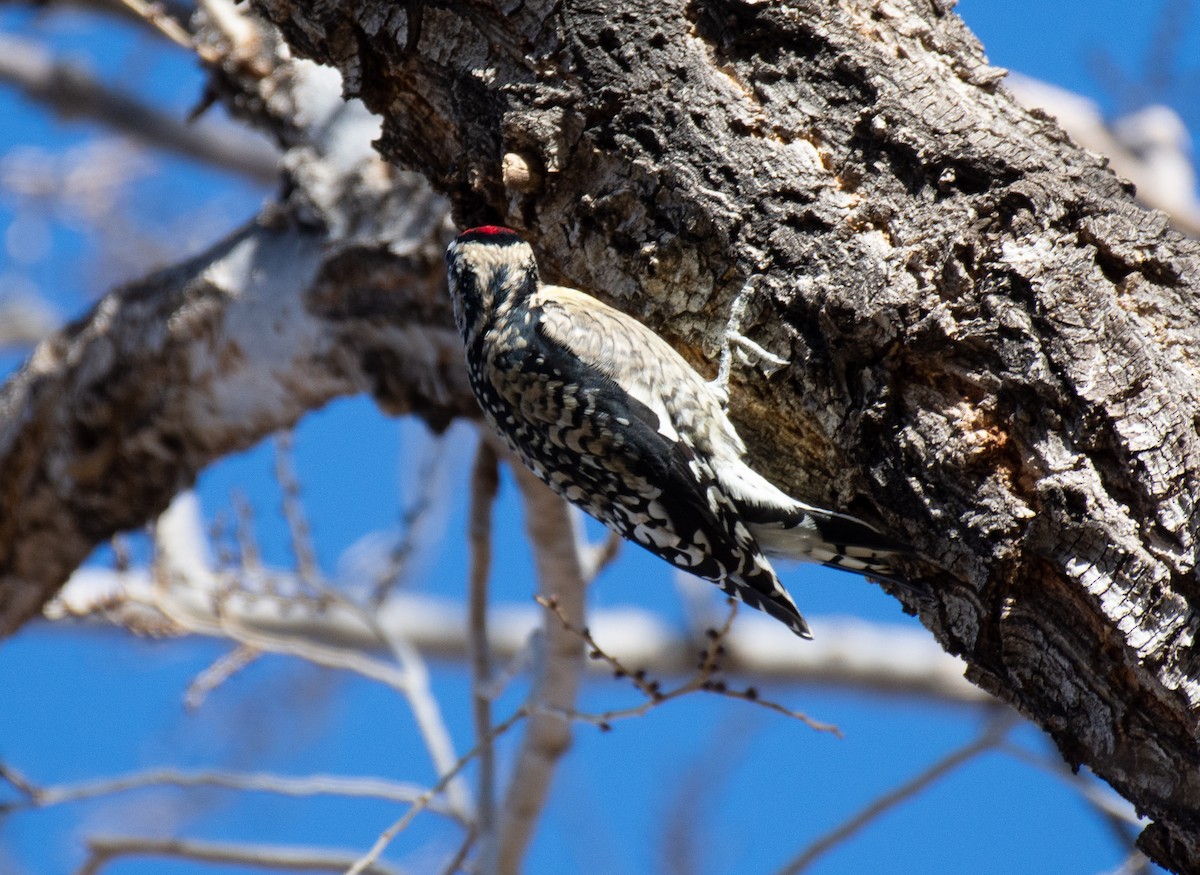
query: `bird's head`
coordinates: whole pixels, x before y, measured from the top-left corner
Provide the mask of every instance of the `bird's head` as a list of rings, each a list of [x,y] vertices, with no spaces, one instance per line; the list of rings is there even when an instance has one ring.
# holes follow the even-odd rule
[[[538,271],[532,248],[513,230],[498,226],[482,226],[464,231],[447,248],[446,257],[449,289],[453,300],[455,320],[463,339],[468,343],[481,334],[494,322],[498,314],[528,298],[538,288]]]

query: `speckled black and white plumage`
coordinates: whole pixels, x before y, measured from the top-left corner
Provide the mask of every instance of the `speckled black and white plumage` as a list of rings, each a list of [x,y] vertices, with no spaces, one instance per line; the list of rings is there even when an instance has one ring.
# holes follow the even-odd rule
[[[456,321],[465,345],[470,383],[487,419],[515,452],[552,489],[622,535],[681,568],[718,584],[725,592],[776,617],[802,637],[810,637],[808,627],[763,553],[807,560],[886,577],[895,546],[868,525],[855,518],[812,507],[789,497],[744,464],[745,446],[726,415],[719,394],[664,341],[634,319],[577,290],[541,284],[531,248],[510,229],[488,226],[463,232],[447,249],[447,265]]]

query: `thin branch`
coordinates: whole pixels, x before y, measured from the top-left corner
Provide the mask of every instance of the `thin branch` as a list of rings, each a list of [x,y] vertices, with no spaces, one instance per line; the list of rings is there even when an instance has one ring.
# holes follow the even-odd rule
[[[1055,752],[1048,755],[1040,755],[1014,743],[1005,743],[1001,749],[1010,755],[1062,781],[1080,796],[1103,822],[1117,843],[1129,855],[1123,866],[1135,866],[1140,856],[1141,866],[1148,872],[1148,860],[1136,847],[1137,836],[1147,824],[1147,820],[1139,816],[1134,806],[1111,790],[1099,784],[1098,780],[1084,772],[1073,770],[1063,758]]]
[[[375,609],[384,604],[394,590],[403,580],[410,560],[423,539],[426,519],[447,493],[445,486],[445,473],[448,442],[444,435],[432,441],[420,459],[412,459],[408,469],[418,484],[416,493],[402,513],[399,525],[399,534],[388,551],[383,567],[373,572],[367,604]]]
[[[728,652],[724,643],[730,634],[733,621],[737,613],[737,602],[729,599],[730,609],[722,627],[706,630],[708,644],[700,653],[696,673],[675,688],[664,690],[661,681],[652,678],[644,668],[633,670],[598,644],[588,628],[574,626],[555,601],[539,597],[538,602],[557,616],[563,628],[580,639],[588,646],[590,659],[607,664],[615,678],[627,678],[647,698],[642,704],[628,708],[611,710],[597,714],[572,711],[565,712],[565,716],[592,723],[605,730],[616,720],[642,716],[655,707],[666,702],[701,690],[749,702],[803,722],[811,728],[841,736],[836,726],[817,721],[800,712],[763,698],[755,687],[735,688],[717,676],[721,669],[720,661]]]
[[[82,67],[56,58],[45,48],[29,40],[0,33],[0,79],[16,87],[30,99],[45,105],[65,118],[82,118],[96,122],[136,141],[188,157],[223,170],[236,173],[263,184],[271,184],[278,179],[279,154],[265,140],[248,135],[244,129],[230,125],[191,125],[98,81]]]
[[[189,711],[199,709],[209,694],[231,677],[257,660],[261,652],[245,645],[238,645],[220,657],[195,677],[188,686],[184,695],[184,705]]]
[[[303,508],[299,483],[288,457],[288,443],[278,443],[275,473],[284,494],[285,516],[298,566],[297,575],[307,590],[315,592],[322,606],[336,606],[356,616],[382,642],[401,668],[405,682],[401,689],[406,699],[416,724],[436,769],[441,775],[457,761],[457,755],[439,705],[432,693],[429,672],[419,650],[404,637],[392,635],[379,622],[375,613],[367,610],[327,584],[318,566]],[[452,804],[465,815],[473,806],[464,781],[455,779],[448,786],[448,794]]]
[[[468,635],[472,677],[472,709],[476,737],[481,743],[489,737],[492,724],[492,670],[488,636],[488,584],[492,555],[491,535],[492,511],[499,484],[497,456],[489,441],[479,441],[471,481],[468,533],[470,548]],[[495,872],[497,848],[496,837],[496,821],[495,750],[490,742],[483,746],[479,758],[476,828],[480,845],[480,868],[485,873]]]
[[[37,787],[22,775],[10,766],[0,763],[0,780],[6,781],[19,793],[31,801],[35,801],[39,791]],[[22,803],[9,803],[0,807],[0,811],[4,811],[21,806]]]
[[[222,843],[180,839],[160,839],[141,837],[94,837],[88,839],[89,857],[77,871],[77,875],[95,875],[110,862],[120,857],[164,857],[211,863],[248,866],[274,870],[343,872],[355,862],[352,854],[321,849],[255,844]],[[377,875],[395,875],[398,870],[383,865],[373,864],[360,871]]]
[[[586,544],[581,547],[583,563],[582,567],[584,580],[589,583],[594,580],[620,555],[623,539],[616,532],[609,530],[603,540],[593,544]],[[584,533],[580,533],[576,536],[582,541]]]
[[[705,870],[704,863],[720,840],[720,834],[709,821],[712,811],[720,805],[720,794],[746,753],[756,748],[754,726],[747,720],[743,709],[729,710],[724,718],[702,729],[707,737],[704,744],[679,771],[679,776],[671,791],[671,801],[662,812],[658,836],[659,871],[664,875],[694,875]]]
[[[59,2],[50,1],[42,6],[81,10],[115,16],[124,22],[135,22],[145,26],[148,33],[161,38],[166,38],[162,31],[157,27],[148,23],[145,17],[132,9],[122,0],[66,0]],[[181,27],[188,21],[195,7],[186,0],[154,0],[154,5],[158,7],[162,13],[179,22]]]
[[[127,792],[154,786],[196,787],[207,786],[243,791],[271,793],[297,797],[325,795],[359,798],[373,798],[405,803],[415,802],[424,793],[424,789],[416,785],[373,778],[357,778],[333,775],[283,776],[266,773],[244,773],[221,770],[188,771],[171,768],[152,769],[114,777],[77,783],[39,787],[18,776],[6,767],[0,766],[0,773],[28,798],[28,806],[42,808]],[[442,815],[462,820],[458,813],[436,802],[429,802],[426,807]]]
[[[274,474],[283,494],[283,512],[290,538],[291,549],[296,562],[297,577],[315,592],[320,592],[326,589],[317,558],[310,527],[301,497],[300,486],[293,463],[293,442],[291,430],[276,434],[274,445]]]
[[[918,794],[938,780],[981,754],[999,748],[1015,723],[1015,716],[1010,712],[1003,712],[989,720],[979,737],[932,764],[920,774],[882,795],[838,826],[815,841],[779,871],[779,875],[796,875],[808,868],[823,855],[852,837],[885,813]]]
[[[475,842],[477,834],[475,830],[471,828],[456,852],[450,859],[442,870],[442,875],[456,875],[462,868]]]
[[[233,510],[233,532],[237,546],[238,566],[243,572],[260,576],[267,581],[272,580],[274,575],[265,575],[255,529],[253,508],[245,494],[239,490],[233,490],[230,495],[230,500]]]
[[[418,814],[425,810],[436,796],[444,791],[468,763],[478,756],[482,750],[508,731],[527,715],[526,709],[521,708],[503,722],[492,728],[488,735],[469,751],[432,787],[423,793],[406,813],[383,832],[369,851],[357,860],[354,865],[347,870],[346,875],[361,875],[369,871],[382,853],[398,834],[408,827]]]
[[[157,3],[144,0],[120,0],[134,15],[145,21],[164,36],[181,47],[190,51],[196,51],[206,60],[213,60],[207,57],[201,47],[195,46],[191,34],[177,21],[165,13]]]

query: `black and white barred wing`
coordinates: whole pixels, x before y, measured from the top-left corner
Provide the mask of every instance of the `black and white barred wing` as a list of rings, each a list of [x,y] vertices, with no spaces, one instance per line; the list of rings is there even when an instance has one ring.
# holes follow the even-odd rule
[[[552,486],[621,533],[682,568],[719,584],[729,593],[781,619],[802,635],[808,629],[739,515],[713,468],[713,435],[698,432],[699,423],[714,423],[732,433],[731,453],[742,447],[708,385],[661,339],[633,319],[574,290],[550,287],[546,296],[537,295],[530,306],[549,351],[542,353],[549,366],[561,355],[572,360],[559,362],[559,372],[588,375],[574,380],[579,396],[572,401],[576,420],[564,428],[564,436],[585,435],[578,447],[569,447],[583,465],[575,478],[590,481]],[[588,495],[607,495],[612,503],[607,507],[589,506]]]

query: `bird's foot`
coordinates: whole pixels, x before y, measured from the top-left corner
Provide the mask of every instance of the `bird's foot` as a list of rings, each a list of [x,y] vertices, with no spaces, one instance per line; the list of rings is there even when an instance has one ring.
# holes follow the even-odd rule
[[[732,368],[734,347],[738,349],[741,364],[756,364],[765,376],[770,376],[791,362],[775,355],[741,333],[741,325],[750,295],[759,278],[753,275],[746,282],[733,301],[723,337],[717,376],[708,385],[719,398],[723,408],[729,404],[729,382]]]

